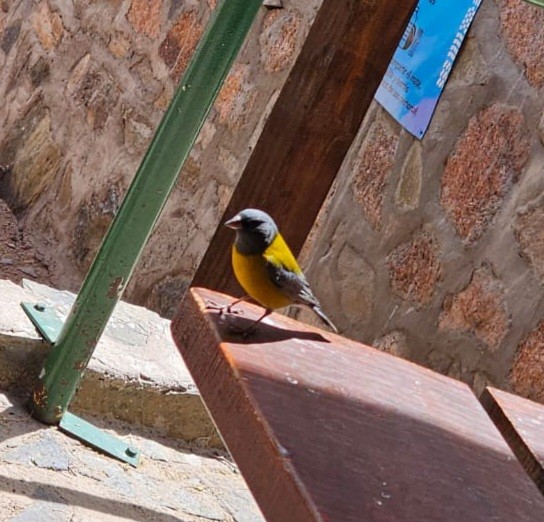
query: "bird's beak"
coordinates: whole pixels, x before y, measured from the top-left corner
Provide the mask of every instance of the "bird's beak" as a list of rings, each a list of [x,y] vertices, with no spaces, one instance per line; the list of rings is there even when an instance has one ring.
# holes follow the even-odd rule
[[[224,225],[235,230],[241,229],[242,227],[242,221],[238,214],[232,218],[224,223]]]

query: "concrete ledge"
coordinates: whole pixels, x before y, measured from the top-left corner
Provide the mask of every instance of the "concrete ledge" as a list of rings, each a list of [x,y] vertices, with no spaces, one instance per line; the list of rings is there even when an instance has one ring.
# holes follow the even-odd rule
[[[214,446],[221,446],[221,442],[193,381],[171,338],[169,321],[146,309],[120,302],[99,343],[70,409],[73,413],[108,415],[118,419],[159,429],[167,436]],[[26,280],[20,286],[5,280],[0,280],[0,387],[22,395],[28,395],[34,384],[49,350],[20,306],[20,302],[42,303],[56,310],[60,319],[65,320],[75,298],[73,293],[57,290]]]

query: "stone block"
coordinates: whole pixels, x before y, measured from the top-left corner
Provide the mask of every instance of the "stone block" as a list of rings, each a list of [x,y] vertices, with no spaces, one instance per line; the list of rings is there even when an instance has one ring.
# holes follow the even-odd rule
[[[510,324],[505,302],[504,287],[493,275],[490,269],[484,267],[475,271],[468,286],[457,295],[446,298],[439,320],[439,329],[444,330],[453,330],[472,334],[492,351],[496,351],[509,330]]]
[[[466,129],[457,142],[453,151],[448,158],[441,181],[441,202],[448,216],[462,240],[469,244],[478,240],[487,229],[512,184],[518,179],[529,158],[530,143],[525,126],[525,120],[518,109],[496,104],[482,110],[471,118]]]
[[[175,82],[178,81],[185,70],[190,60],[203,32],[203,26],[195,10],[182,13],[173,27],[169,30],[158,51],[159,55],[171,70],[171,75]]]
[[[402,167],[400,179],[395,192],[395,204],[401,210],[413,210],[418,207],[422,184],[423,168],[421,146],[419,142],[414,142],[407,154]]]
[[[518,344],[513,365],[509,375],[509,382],[514,392],[529,399],[542,403],[544,402],[544,321],[542,321]]]
[[[56,48],[62,38],[64,31],[62,20],[59,14],[55,12],[52,12],[47,1],[43,0],[38,6],[33,16],[32,23],[38,39],[43,48],[49,51]]]
[[[388,176],[392,169],[398,144],[398,136],[387,122],[376,119],[371,125],[361,147],[358,152],[353,166],[354,176],[352,188],[355,201],[360,205],[369,224],[375,229],[379,229],[381,223],[383,203]]]
[[[368,320],[371,316],[374,307],[375,281],[375,272],[364,260],[361,254],[349,244],[345,244],[339,252],[336,264],[335,276],[333,280],[333,288],[340,283],[339,296],[340,306],[344,316],[347,320],[355,324],[359,324]]]
[[[88,124],[92,126],[93,130],[103,130],[105,126],[120,98],[120,89],[116,80],[111,73],[94,61],[90,54],[86,54],[78,63],[74,68],[70,77],[67,83],[67,90],[73,100],[77,103],[83,105],[86,109],[86,120]]]
[[[161,28],[162,18],[162,11],[163,1],[154,1],[150,2],[146,0],[132,0],[127,16],[127,18],[136,32],[143,34],[151,38],[154,38],[158,36]]]
[[[227,125],[231,127],[238,127],[242,125],[247,118],[243,118],[252,110],[257,93],[254,86],[250,79],[255,76],[251,72],[250,66],[246,64],[235,64],[226,79],[219,93],[216,101],[214,107],[217,112],[219,123]]]
[[[393,355],[404,358],[409,358],[409,353],[410,353],[405,334],[399,331],[394,331],[383,336],[373,341],[372,346],[380,350]]]
[[[153,127],[146,116],[131,109],[127,109],[123,115],[124,143],[129,153],[142,155],[147,148],[153,136],[154,132]]]
[[[173,317],[179,306],[182,298],[189,286],[190,280],[186,277],[179,276],[177,277],[167,276],[155,284],[154,284],[149,293],[149,297],[146,301],[146,306],[156,311],[163,317],[169,318]]]
[[[130,50],[131,48],[131,43],[129,38],[124,34],[120,32],[117,32],[111,36],[108,46],[109,51],[117,58],[125,58]]]
[[[4,195],[12,207],[18,210],[26,209],[39,197],[55,178],[59,169],[61,157],[61,152],[52,135],[50,113],[48,109],[38,104],[25,115],[14,129],[12,134],[1,148],[6,152],[5,161],[12,157],[11,174],[6,181],[7,185],[4,189]]]
[[[389,271],[391,288],[402,298],[420,305],[428,304],[434,296],[436,286],[442,277],[442,267],[439,257],[439,246],[437,241],[431,233],[425,230],[420,232],[409,242],[400,245],[387,256],[387,264]]]
[[[501,31],[505,38],[508,51],[514,60],[524,72],[528,82],[534,87],[540,90],[544,85],[544,48],[542,44],[544,40],[544,10],[522,0],[499,0]]]
[[[172,341],[169,321],[146,309],[121,302],[117,306],[99,342],[70,407],[71,412],[103,416],[110,415],[121,420],[155,428],[168,436],[191,441],[198,440],[204,445],[221,446],[221,443],[188,371]],[[75,296],[69,292],[56,290],[25,280],[22,287],[7,281],[0,281],[0,387],[22,395],[28,395],[35,383],[50,347],[37,335],[36,330],[19,305],[20,302],[41,303],[54,309],[60,320],[65,320],[74,302]]]
[[[39,468],[50,469],[56,471],[66,471],[70,468],[71,459],[69,454],[63,446],[53,437],[46,431],[45,431],[34,441],[5,454],[3,460],[13,463],[18,463],[29,466],[35,465]]]
[[[19,36],[21,28],[21,22],[18,21],[3,29],[2,33],[2,37],[0,47],[4,52],[7,55],[10,51],[17,40]]]
[[[292,7],[288,9],[280,10],[275,9],[268,12],[265,17],[261,34],[259,38],[261,61],[266,72],[271,73],[275,73],[284,70],[290,66],[293,62],[297,48],[297,42],[301,28],[301,16],[299,12]]]
[[[50,73],[50,66],[48,61],[43,57],[39,57],[35,64],[31,67],[29,72],[32,83],[34,87],[37,87],[49,79]]]
[[[514,230],[515,234],[525,258],[526,258],[540,280],[544,284],[544,198],[539,198],[538,200],[525,209],[519,211],[515,219]]]

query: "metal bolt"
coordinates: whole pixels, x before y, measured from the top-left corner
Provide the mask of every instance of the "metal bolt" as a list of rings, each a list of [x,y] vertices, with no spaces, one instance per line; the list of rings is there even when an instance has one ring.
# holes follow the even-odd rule
[[[136,456],[137,455],[137,451],[132,448],[128,447],[127,447],[125,451],[125,453],[127,456],[132,458]]]
[[[34,309],[38,311],[43,312],[45,309],[45,305],[41,304],[42,303],[38,303],[34,305]]]

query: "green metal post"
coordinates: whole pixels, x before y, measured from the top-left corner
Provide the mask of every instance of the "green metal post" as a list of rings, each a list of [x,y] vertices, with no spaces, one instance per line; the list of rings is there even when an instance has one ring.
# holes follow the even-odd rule
[[[173,186],[177,176],[194,143],[202,125],[261,5],[262,0],[222,0],[216,9],[156,133],[82,286],[76,301],[42,370],[38,383],[31,396],[29,406],[34,417],[45,423],[58,424],[75,392],[100,337],[133,271],[135,265]]]

